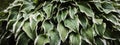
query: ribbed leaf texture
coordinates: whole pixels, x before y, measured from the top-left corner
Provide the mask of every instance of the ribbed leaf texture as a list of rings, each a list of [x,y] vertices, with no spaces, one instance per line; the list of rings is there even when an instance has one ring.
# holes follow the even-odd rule
[[[7,7],[4,11],[0,11],[0,45],[120,45],[120,1],[118,0],[15,0],[15,1]]]

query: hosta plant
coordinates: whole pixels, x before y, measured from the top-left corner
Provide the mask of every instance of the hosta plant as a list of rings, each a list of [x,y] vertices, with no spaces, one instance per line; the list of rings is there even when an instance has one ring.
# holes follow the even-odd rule
[[[3,11],[0,12],[0,45],[120,45],[120,1],[118,0],[16,0],[11,4],[10,4],[8,8],[7,8]]]

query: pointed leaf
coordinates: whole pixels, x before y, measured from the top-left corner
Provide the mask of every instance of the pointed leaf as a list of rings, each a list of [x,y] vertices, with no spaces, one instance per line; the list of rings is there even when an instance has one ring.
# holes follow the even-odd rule
[[[60,45],[61,40],[59,36],[58,32],[52,30],[51,32],[50,30],[48,34],[50,38],[50,45]]]
[[[47,15],[47,18],[46,19],[50,18],[52,9],[52,4],[47,4],[47,5],[43,7],[43,9]]]
[[[87,41],[85,42],[89,42],[87,43],[92,44],[94,41],[93,28],[89,28],[86,30],[81,30],[82,32],[83,39]]]
[[[19,28],[22,22],[23,21],[19,21],[17,20],[13,25],[13,33],[17,33],[16,32]]]
[[[111,11],[115,11],[115,10],[112,4],[110,3],[104,2],[106,3],[102,3],[102,7],[104,12],[107,14],[111,12]]]
[[[94,2],[95,5],[100,12],[103,12],[101,3],[97,2]]]
[[[65,20],[64,22],[65,26],[69,28],[69,29],[73,31],[78,32],[79,28],[79,20],[77,16],[75,19],[70,19],[70,18]]]
[[[73,45],[81,45],[82,40],[81,42],[81,36],[78,34],[70,34],[70,38],[69,36],[70,40],[70,44]]]
[[[35,30],[37,23],[37,21],[33,18],[36,16],[32,15],[29,17],[30,26],[31,30]]]
[[[103,20],[104,19],[95,19],[95,23],[98,24],[102,24]]]
[[[25,4],[22,5],[21,12],[29,13],[31,10],[35,8],[35,5],[33,5],[33,2],[27,0],[23,0],[21,1]]]
[[[96,26],[96,29],[95,29],[98,34],[98,35],[103,36],[104,33],[106,29],[106,24],[104,23],[100,24],[96,24],[95,28]]]
[[[80,21],[81,26],[82,24],[83,29],[86,29],[88,24],[88,19],[85,17],[81,16],[79,17]]]
[[[87,3],[77,3],[78,6],[81,12],[85,13],[86,15],[90,17],[94,17],[94,13]]]
[[[30,29],[30,24],[29,26],[30,23],[26,21],[23,26],[22,28],[23,30],[27,35],[27,36],[33,40],[34,40],[36,36],[35,37],[35,32]]]
[[[42,21],[44,19],[44,15],[43,12],[40,12],[39,16],[38,14],[36,18],[37,18],[37,22]]]
[[[57,29],[59,33],[60,37],[62,40],[64,42],[68,36],[69,32],[68,28],[67,30],[61,23],[57,25]]]
[[[49,30],[53,30],[54,24],[53,26],[52,22],[46,21],[44,22],[43,22],[42,26],[44,29],[44,31],[45,33],[51,31]]]
[[[57,21],[60,22],[63,20],[63,22],[66,18],[68,13],[68,10],[61,10],[63,11],[59,11],[57,14]]]
[[[44,45],[49,42],[49,39],[47,35],[41,35],[37,36],[37,37],[34,42],[34,45]]]
[[[77,8],[75,8],[69,7],[69,14],[72,19],[73,19],[75,15],[77,12]]]
[[[44,45],[49,42],[49,39],[47,35],[41,35],[37,36],[37,37],[34,42],[34,45]]]
[[[112,14],[108,14],[110,15],[106,15],[102,16],[106,18],[105,19],[112,22],[113,24],[118,25],[119,24],[118,21],[117,17],[114,15]]]

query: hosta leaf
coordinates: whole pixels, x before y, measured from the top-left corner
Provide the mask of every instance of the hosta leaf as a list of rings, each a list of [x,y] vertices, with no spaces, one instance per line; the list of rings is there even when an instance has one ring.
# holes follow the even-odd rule
[[[29,18],[30,22],[30,26],[31,30],[35,30],[37,23],[37,21],[33,18],[36,16],[31,15]]]
[[[118,21],[117,17],[115,15],[111,14],[107,15],[104,15],[104,16],[106,19],[107,20],[112,22],[113,24],[118,25],[119,24]]]
[[[82,31],[81,35],[82,34],[84,40],[85,40],[90,44],[92,44],[94,41],[94,33],[93,35],[94,31],[93,33],[93,28],[89,28],[85,30],[80,30]]]
[[[61,40],[59,36],[58,32],[52,30],[51,32],[50,30],[48,34],[50,38],[50,45],[60,45]]]
[[[49,30],[53,30],[54,24],[53,26],[52,22],[48,21],[44,21],[46,22],[43,22],[42,26],[44,29],[44,31],[45,33],[51,31]]]
[[[82,40],[81,42],[81,36],[78,34],[70,34],[70,38],[69,36],[70,40],[70,45],[81,45]]]
[[[57,21],[60,22],[63,20],[63,22],[66,18],[68,13],[68,10],[61,10],[63,11],[59,11],[57,14]]]
[[[27,36],[33,40],[34,40],[36,36],[34,30],[33,32],[30,28],[30,24],[29,26],[30,23],[26,21],[24,24],[22,30],[23,28],[23,30],[27,35]]]
[[[95,23],[98,24],[102,24],[103,20],[104,19],[95,19]]]
[[[9,19],[9,20],[13,20],[17,19],[18,13],[20,13],[16,10],[19,10],[20,6],[14,6],[11,10],[9,14],[10,14]]]
[[[102,3],[102,7],[103,11],[107,14],[110,13],[110,12],[115,10],[112,4],[110,3],[104,2],[106,3]]]
[[[57,30],[59,33],[60,37],[62,40],[64,42],[68,36],[69,32],[69,30],[64,27],[60,22],[57,26]]]
[[[78,6],[81,12],[85,13],[86,15],[90,17],[94,17],[94,13],[87,3],[77,3]]]
[[[58,14],[61,12],[57,12],[57,17],[56,15],[57,21],[57,22],[61,22],[62,21],[61,17],[62,16]]]
[[[37,37],[34,42],[34,45],[44,45],[49,42],[49,39],[47,35],[41,35],[37,36]]]
[[[88,24],[88,19],[85,17],[81,16],[79,17],[80,21],[81,26],[82,24],[83,29],[86,29]]]
[[[77,8],[75,8],[69,7],[69,14],[72,19],[73,19],[75,15],[77,12]]]
[[[36,17],[40,15],[42,19],[43,17],[43,13],[41,12],[33,12],[31,16],[28,16],[34,19],[36,21],[40,21],[37,19],[40,19]],[[40,20],[42,20],[41,18]]]
[[[26,20],[30,17],[28,16],[32,14],[23,13],[23,17],[25,21]]]
[[[61,19],[64,21],[68,13],[68,10],[63,10],[60,15],[61,15]]]
[[[31,10],[35,8],[35,5],[34,7],[33,2],[26,0],[22,1],[24,4],[23,3],[21,10],[22,8],[21,12],[29,13]]]
[[[42,21],[44,19],[44,15],[43,12],[40,12],[39,16],[38,14],[36,18],[37,18],[37,22]]]
[[[106,24],[104,23],[100,24],[96,24],[95,28],[96,26],[96,29],[95,29],[98,34],[98,35],[103,36],[104,33],[106,29]]]
[[[70,19],[70,18],[65,20],[64,22],[65,26],[69,28],[71,30],[76,32],[79,31],[79,21],[78,17],[75,17],[75,19]]]
[[[52,9],[52,4],[47,4],[47,5],[43,7],[43,9],[47,15],[47,18],[46,19],[50,18]]]
[[[22,22],[23,21],[16,21],[13,25],[13,33],[17,33],[15,32],[19,29]]]
[[[17,41],[16,45],[28,45],[29,40],[30,41],[29,37],[27,37],[27,36],[24,32],[22,33],[21,33],[17,39]]]
[[[103,12],[101,3],[97,2],[94,2],[95,5],[100,12]]]
[[[23,19],[23,17],[22,13],[18,13],[17,18],[16,20],[20,20],[22,17]]]

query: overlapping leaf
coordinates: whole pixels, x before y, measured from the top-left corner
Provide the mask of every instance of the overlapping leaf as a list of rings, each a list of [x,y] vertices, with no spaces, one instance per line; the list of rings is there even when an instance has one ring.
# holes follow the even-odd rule
[[[29,22],[25,22],[22,29],[23,29],[23,30],[27,35],[30,39],[34,40],[36,36],[34,31],[32,31],[30,27],[30,23]]]
[[[43,7],[43,9],[47,15],[46,19],[50,18],[52,9],[52,4],[47,4],[47,5]]]
[[[89,28],[85,30],[81,30],[82,32],[83,39],[90,44],[93,44],[94,42],[94,30],[92,26],[91,28]]]
[[[44,24],[41,26],[45,29],[44,30],[45,33],[51,31],[49,30],[53,30],[53,26],[52,22],[46,21],[42,23]]]
[[[57,14],[57,21],[60,22],[63,20],[63,22],[66,18],[68,13],[68,10],[61,10],[63,11],[59,11]]]
[[[70,45],[81,45],[81,36],[78,34],[70,34],[70,38],[69,36],[70,40]]]
[[[57,29],[59,33],[61,40],[64,42],[67,38],[70,31],[66,28],[60,23],[59,25],[58,23]]]
[[[90,17],[94,17],[94,13],[87,3],[77,3],[77,7],[78,6],[80,11],[84,13],[88,16]]]
[[[64,22],[65,26],[69,28],[71,30],[77,32],[79,31],[79,19],[77,17],[74,19],[70,19],[70,18],[65,20]]]
[[[86,29],[88,24],[88,19],[85,17],[80,16],[79,18],[80,20],[80,24],[82,25],[83,29]]]
[[[57,32],[53,30],[51,32],[50,30],[48,34],[47,34],[50,38],[50,45],[60,45],[61,41],[61,40],[59,36],[58,32]]]
[[[105,32],[106,28],[106,24],[104,23],[100,24],[96,24],[95,28],[96,26],[96,29],[95,29],[98,34],[99,35],[103,36]]]
[[[35,40],[34,45],[44,45],[49,42],[49,39],[47,35],[41,35],[37,36],[37,38]]]
[[[77,12],[77,8],[75,8],[69,7],[69,14],[72,19],[73,19],[75,15]]]

